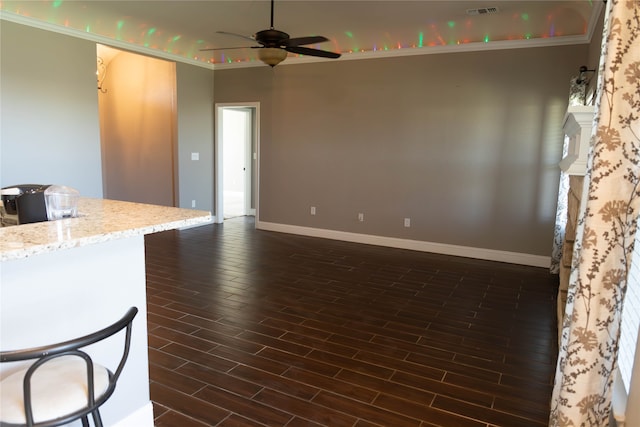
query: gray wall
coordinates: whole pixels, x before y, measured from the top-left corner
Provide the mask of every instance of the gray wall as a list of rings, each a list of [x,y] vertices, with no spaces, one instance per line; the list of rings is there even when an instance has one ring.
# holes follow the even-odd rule
[[[330,61],[308,64],[215,71],[214,102],[261,102],[260,220],[276,223],[548,256],[551,245],[562,138],[561,125],[567,101],[569,79],[588,58],[588,45],[406,57],[358,61]],[[95,68],[95,43],[2,21],[1,98],[0,186],[24,182],[63,183],[78,188],[84,196],[101,197],[102,192]],[[186,64],[177,64],[180,206],[189,207],[191,200],[198,200],[198,208],[213,210],[213,119],[210,71]],[[200,163],[190,161],[190,152],[200,152]],[[401,226],[404,216],[412,219],[411,229]],[[309,206],[317,206],[317,216],[309,216]],[[365,213],[365,222],[357,222],[358,211]]]
[[[213,88],[213,71],[177,62],[176,67],[177,76],[178,132],[179,145],[178,150],[179,188],[179,205],[190,209],[192,200],[196,200],[196,208],[213,212],[214,183],[213,170],[214,161],[213,132],[214,127]],[[191,161],[191,153],[199,153],[199,161]]]
[[[432,55],[358,61],[328,61],[318,63],[215,71],[215,102],[261,102],[260,170],[259,221],[546,256],[551,250],[563,136],[562,121],[567,105],[570,78],[587,58],[587,45]],[[403,228],[404,217],[411,217],[411,228]],[[316,216],[309,215],[310,205],[318,207]],[[356,221],[359,211],[365,214],[365,222]]]
[[[42,30],[2,20],[0,24],[1,49],[0,66],[0,186],[27,183],[54,183],[68,185],[78,189],[85,197],[103,197],[101,155],[97,90],[96,85],[96,47],[94,42]],[[200,201],[198,208],[212,211],[213,177],[213,136],[212,87],[213,71],[188,64],[178,64],[176,71],[178,108],[179,182],[180,207],[190,207],[192,198]],[[196,167],[184,164],[185,152],[201,151],[201,163]]]
[[[77,188],[83,196],[102,197],[102,175],[97,91],[96,86],[96,56],[95,43],[28,27],[1,20],[0,31],[1,42],[0,86],[0,187],[18,184],[61,184]]]

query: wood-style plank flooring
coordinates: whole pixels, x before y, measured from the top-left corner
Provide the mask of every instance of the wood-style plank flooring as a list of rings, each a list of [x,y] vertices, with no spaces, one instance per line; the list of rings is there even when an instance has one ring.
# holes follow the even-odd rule
[[[229,426],[443,426],[447,427],[546,426],[557,350],[556,307],[557,279],[546,269],[483,261],[255,230],[253,219],[244,217],[188,230],[157,233],[146,237],[150,380],[156,427]]]

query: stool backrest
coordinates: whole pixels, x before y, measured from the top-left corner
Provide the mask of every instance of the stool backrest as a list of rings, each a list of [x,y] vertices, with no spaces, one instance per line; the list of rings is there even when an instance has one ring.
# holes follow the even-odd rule
[[[100,330],[84,336],[59,343],[19,350],[0,351],[0,363],[32,360],[37,359],[26,372],[24,379],[24,395],[25,415],[28,426],[54,426],[61,425],[82,417],[93,411],[107,400],[112,394],[129,354],[131,338],[132,323],[138,312],[137,307],[131,307],[121,319],[110,325]],[[33,417],[31,393],[31,378],[38,369],[52,359],[70,355],[80,357],[86,361],[87,367],[88,402],[87,407],[73,413],[57,419],[39,423],[34,423]],[[122,354],[115,371],[109,371],[109,383],[106,391],[96,400],[94,396],[93,375],[93,362],[89,356],[80,349],[103,340],[116,334],[126,328],[126,332]]]

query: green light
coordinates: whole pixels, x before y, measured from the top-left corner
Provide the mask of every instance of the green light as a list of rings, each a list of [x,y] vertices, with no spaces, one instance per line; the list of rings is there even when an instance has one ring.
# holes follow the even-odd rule
[[[121,30],[124,25],[124,21],[121,20],[117,22],[117,29],[120,30]]]
[[[62,5],[63,1],[64,0],[55,0],[52,5],[53,8],[58,8]]]
[[[455,26],[455,22],[453,21],[448,21],[447,24],[449,27],[450,28],[454,28]]]
[[[485,35],[484,40],[485,43],[488,43],[489,41],[490,40],[488,35]]]
[[[177,41],[182,37],[179,35],[175,36],[172,39],[173,42]]]
[[[89,33],[91,32],[91,28],[90,25],[88,25],[85,27],[85,31]]]
[[[521,16],[522,20],[527,21],[529,20],[529,15],[527,13],[523,13]]]
[[[352,32],[348,31],[345,32],[345,33],[349,38],[353,38],[353,36]]]
[[[151,28],[147,31],[147,35],[153,35],[156,31],[156,29],[157,28],[153,27]]]
[[[527,33],[526,35],[525,33],[525,39],[531,39],[532,35],[531,33]]]
[[[419,33],[418,47],[423,47],[423,42],[424,36],[422,32]]]

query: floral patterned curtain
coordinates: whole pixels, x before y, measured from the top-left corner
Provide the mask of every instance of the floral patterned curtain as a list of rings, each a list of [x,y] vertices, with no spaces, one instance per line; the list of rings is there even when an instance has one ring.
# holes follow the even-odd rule
[[[569,187],[569,176],[563,171],[561,171],[559,184],[557,205],[556,212],[556,219],[554,231],[554,238],[553,242],[550,266],[550,274],[560,274],[560,266],[562,259],[562,252],[567,220],[568,203],[567,194]],[[563,147],[562,158],[566,157],[568,153],[568,138],[565,137]]]
[[[588,196],[584,199],[580,215],[555,382],[551,404],[550,426],[609,426],[613,375],[616,366],[621,315],[640,207],[640,0],[608,0],[600,66],[592,145],[585,181],[588,185]]]

